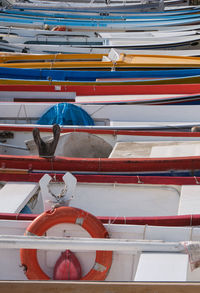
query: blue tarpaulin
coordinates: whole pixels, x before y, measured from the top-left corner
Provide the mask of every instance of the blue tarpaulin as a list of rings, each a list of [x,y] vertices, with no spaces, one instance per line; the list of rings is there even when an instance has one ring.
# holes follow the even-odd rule
[[[94,125],[94,123],[93,119],[89,116],[87,112],[81,108],[75,105],[68,103],[59,103],[50,108],[38,121],[37,124],[44,125],[51,125],[55,124],[64,125]]]

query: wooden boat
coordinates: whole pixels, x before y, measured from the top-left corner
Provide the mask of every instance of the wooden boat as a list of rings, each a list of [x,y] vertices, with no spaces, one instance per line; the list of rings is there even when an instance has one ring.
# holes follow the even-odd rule
[[[54,31],[38,29],[34,29],[28,28],[26,29],[2,26],[0,29],[0,33],[8,35],[17,35],[22,37],[51,36],[51,35],[56,36],[70,36],[72,35],[90,37],[94,37],[97,33],[85,31],[86,32],[81,32],[77,31],[73,32],[67,31]],[[37,45],[37,47],[32,44],[26,44],[26,50],[29,52],[37,51],[42,53],[44,51],[58,52],[58,51],[62,52],[75,53],[73,52],[82,53],[97,53],[108,54],[110,49],[102,48],[75,48],[67,47],[59,45],[59,48],[52,45],[41,45],[39,49]],[[156,31],[150,32],[132,32],[118,33],[120,32],[114,33],[105,33],[99,32],[98,34],[103,37],[109,38],[111,36],[115,37],[115,33],[121,37],[119,38],[128,37],[139,37],[167,36],[186,35],[197,34],[199,28],[195,26],[195,30],[187,31],[168,31],[154,32]],[[158,50],[151,52],[148,48],[148,54],[168,55],[172,55],[199,56],[199,50],[183,50],[183,52],[175,50],[171,52],[163,50],[162,51]],[[2,50],[4,47],[4,52],[8,48],[14,52],[21,52],[25,48],[21,44],[15,45],[9,45],[1,42]],[[135,50],[135,51],[129,49],[126,53],[123,49],[123,52],[127,54],[146,54],[146,51]]]
[[[156,107],[140,105],[142,106],[128,105],[105,105],[103,108],[102,105],[80,105],[79,108],[82,109],[88,113],[94,121],[99,121],[101,125],[105,125],[105,121],[107,121],[107,125],[117,122],[127,124],[139,122],[172,122],[178,122],[188,123],[199,122],[199,115],[198,117],[199,105],[189,106],[191,107],[183,106],[154,106]],[[34,123],[46,112],[55,105],[57,106],[53,108],[65,106],[65,104],[60,103],[60,104],[44,103],[23,103],[1,102],[0,113],[1,121],[5,121],[6,124],[13,120],[19,121],[30,120]],[[165,113],[157,113],[158,110]],[[121,110],[119,113],[119,108]],[[141,117],[141,112],[143,114]],[[72,107],[76,107],[72,105]]]
[[[31,24],[34,28],[34,25],[39,25],[43,27],[46,25],[50,26],[51,28],[60,25],[64,25],[70,28],[76,27],[77,28],[84,27],[84,30],[90,29],[91,30],[95,30],[96,27],[101,28],[111,29],[115,28],[123,29],[127,30],[132,28],[134,29],[140,27],[144,28],[148,26],[152,28],[153,26],[157,26],[157,30],[161,26],[179,26],[183,25],[184,26],[200,24],[197,16],[192,15],[187,18],[183,19],[162,20],[156,21],[158,20],[146,21],[125,21],[127,20],[117,21],[88,21],[82,20],[80,21],[72,19],[69,20],[65,19],[45,18],[43,17],[39,18],[13,14],[0,14],[0,25],[5,24],[6,26],[15,24],[20,23],[20,25],[29,25]]]
[[[36,180],[37,174],[32,175],[18,174],[13,181],[7,180],[3,173],[4,185],[0,190],[3,195],[7,189],[6,203],[4,203],[4,211],[10,207],[10,214],[1,213],[0,228],[0,245],[3,250],[2,257],[2,262],[4,269],[0,273],[0,280],[6,280],[45,279],[36,275],[39,272],[35,268],[35,278],[32,274],[32,268],[24,257],[25,253],[24,248],[40,249],[42,244],[48,250],[37,254],[41,267],[47,275],[46,279],[52,278],[55,264],[60,254],[60,250],[71,249],[79,260],[81,265],[83,279],[114,281],[180,281],[199,280],[198,267],[195,272],[193,265],[198,263],[196,258],[194,264],[190,262],[190,258],[197,249],[192,250],[191,244],[198,244],[199,236],[199,227],[193,227],[199,223],[199,215],[194,214],[198,211],[198,204],[194,207],[192,202],[189,206],[187,198],[191,199],[191,188],[193,192],[193,201],[198,201],[199,186],[194,180],[185,178],[187,183],[182,186],[181,179],[177,178],[168,179],[168,184],[162,185],[164,178],[158,178],[162,181],[152,184],[130,183],[139,179],[131,177],[105,177],[101,184],[102,177],[88,179],[92,183],[87,183],[88,176],[80,180],[77,184],[75,178],[69,172],[63,177],[64,183],[59,175],[56,181],[50,181],[52,177],[47,174],[40,179],[39,186]],[[45,211],[55,200],[55,194],[60,193],[66,184],[69,188],[63,193],[61,207],[55,207],[52,215],[51,211],[41,214],[40,219],[49,214],[50,228],[43,239],[38,235],[36,243],[32,235],[22,236],[26,230],[31,232],[35,223],[40,222],[39,217],[32,222],[33,215],[16,215],[11,212],[12,208],[8,200],[14,187],[19,191],[23,186],[23,199],[21,191],[18,206],[20,210],[24,206],[30,209],[35,205],[33,210],[37,210],[43,201]],[[113,250],[112,257],[106,264],[107,271],[99,277],[95,272],[92,277],[84,277],[91,269],[95,260],[95,250]],[[150,197],[152,198],[151,205],[157,217],[146,216],[137,218],[125,216],[129,214],[139,213],[141,202],[141,213],[148,214],[144,204],[146,202],[149,210]],[[100,226],[110,237],[106,240],[104,235],[99,239],[90,238],[87,232],[94,238]],[[178,223],[181,227],[160,227],[155,225],[164,220],[170,225]],[[111,202],[107,207],[107,213],[105,209],[105,202],[102,198],[102,189],[109,193],[104,194],[107,202]],[[19,251],[21,247],[21,265],[27,264],[28,270],[24,273],[23,267],[20,267]],[[133,204],[120,206],[121,200],[123,204],[125,195],[129,196],[126,201]],[[149,275],[149,269],[156,263],[158,269]],[[173,272],[166,273],[166,268],[168,264],[175,268]],[[81,212],[84,224],[76,221]],[[149,223],[151,218],[154,225],[142,225],[142,221]],[[91,225],[91,218],[96,225],[94,234]],[[57,224],[63,223],[55,228],[54,215],[57,215]],[[59,215],[63,211],[65,220],[60,221]],[[172,210],[166,212],[166,201]],[[8,253],[13,255],[9,263],[7,259]],[[165,212],[174,216],[159,216]],[[96,213],[96,217],[91,215],[91,209]],[[140,227],[133,223],[140,220]],[[69,211],[75,221],[68,217]],[[121,213],[124,208],[122,218],[116,212]],[[98,252],[100,263],[102,252]],[[178,209],[179,216],[173,214]],[[81,206],[87,207],[83,210],[80,210]],[[65,248],[62,247],[61,241],[65,244]],[[124,268],[122,273],[121,266],[122,262]],[[143,179],[150,182],[151,178]],[[40,226],[42,229],[45,218]],[[142,200],[139,194],[146,198]],[[129,269],[134,266],[134,272]],[[105,222],[103,226],[99,220]],[[11,271],[8,277],[7,270]],[[182,264],[180,273],[180,260]],[[164,208],[159,208],[158,203]],[[34,234],[39,234],[36,229]],[[107,261],[108,255],[104,254]],[[98,199],[99,209],[96,203]],[[21,177],[20,182],[16,179]],[[157,206],[158,214],[155,212]],[[109,213],[108,217],[103,215]],[[87,212],[87,219],[84,218]],[[125,178],[127,183],[123,183]]]
[[[35,37],[25,37],[13,36],[1,35],[1,42],[10,44],[30,44],[53,45],[65,45],[78,47],[95,48],[105,48],[109,49],[113,48],[128,49],[152,49],[163,49],[161,50],[170,49],[174,50],[179,49],[192,49],[195,47],[197,50],[199,47],[199,36],[192,33],[184,36],[178,36],[178,32],[176,36],[168,36],[152,37],[138,38],[134,37],[130,38],[126,37],[127,38],[109,38],[91,37],[67,35],[68,36],[45,36],[39,35]]]
[[[1,102],[0,113],[1,123],[8,123],[6,124],[19,123],[34,124],[48,111],[56,109],[58,117],[61,117],[58,109],[67,106],[71,108],[83,109],[93,120],[96,126],[107,126],[118,127],[122,126],[130,129],[133,127],[136,129],[141,127],[150,128],[164,127],[165,128],[176,127],[177,129],[180,127],[191,127],[199,124],[199,105],[189,106],[168,105],[160,106],[136,105],[94,105],[96,104],[81,105],[78,107],[74,105],[68,105],[64,103],[57,104],[47,103],[27,103]],[[46,124],[52,124],[51,118]],[[86,123],[85,125],[90,125]]]
[[[91,97],[87,96],[80,96],[75,98],[76,103],[81,104],[104,104],[102,105],[109,104],[131,104],[138,105],[136,104],[148,105],[196,105],[200,104],[200,95],[198,94],[196,95],[160,95],[118,95],[96,96]],[[21,98],[10,99],[10,101],[16,100],[29,102],[34,101],[50,101],[61,102],[60,98],[56,99],[55,97],[54,99],[48,98],[40,98],[36,99],[32,98],[24,98],[24,100],[21,96]],[[68,102],[72,102],[72,97],[70,101],[70,96],[69,94],[68,98],[63,99],[63,101]],[[8,99],[4,99],[4,101],[8,101]]]
[[[34,220],[38,214],[50,209],[55,201],[61,205],[83,209],[97,216],[102,223],[110,224],[133,225],[169,226],[198,226],[199,222],[199,210],[198,205],[193,205],[194,201],[198,202],[198,194],[199,188],[198,183],[199,177],[169,177],[143,176],[139,177],[133,176],[120,176],[108,175],[104,176],[96,175],[75,175],[75,178],[71,173],[61,174],[56,174],[56,179],[52,178],[54,174],[29,173],[13,171],[5,172],[1,170],[1,187],[0,191],[1,197],[1,201],[5,203],[1,205],[0,216],[0,220],[4,219],[13,220],[21,219]],[[21,190],[21,197],[18,201],[13,198],[13,203],[8,204],[13,193],[13,186],[17,185],[19,189],[18,194]],[[187,199],[190,195],[190,189],[193,189],[193,204],[187,205]],[[56,196],[64,189],[66,185],[69,187],[68,191],[63,191],[63,195],[60,200]],[[105,200],[108,204],[105,207]],[[123,201],[126,197],[126,202]]]
[[[199,69],[166,70],[132,71],[78,71],[48,70],[26,69],[2,68],[0,71],[0,77],[18,79],[23,79],[28,80],[34,78],[36,81],[41,79],[44,80],[51,80],[51,83],[58,80],[77,81],[85,82],[98,80],[101,84],[102,82],[127,83],[134,82],[140,79],[145,80],[158,78],[174,77],[178,77],[191,75],[193,77],[200,74]],[[76,102],[81,103],[92,103],[117,104],[121,103],[142,104],[198,104],[200,99],[200,95],[168,95],[136,95],[109,95],[89,97],[87,96],[77,97]],[[25,90],[25,94],[20,92],[18,96],[14,92],[14,96],[8,94],[4,92],[0,101],[12,101],[15,95],[15,101],[46,101],[63,102],[61,101],[70,102],[75,102],[75,101],[76,92],[68,92],[67,97],[65,91],[60,92],[59,89],[55,90],[51,93],[28,93]]]
[[[63,11],[51,9],[51,13],[45,9],[40,9],[42,10],[36,9],[37,10],[25,8],[17,9],[4,9],[1,14],[6,17],[7,16],[11,16],[33,18],[42,19],[40,18],[53,19],[57,20],[59,18],[60,22],[68,20],[70,21],[73,20],[89,22],[89,21],[94,22],[94,21],[107,22],[111,21],[114,22],[120,22],[118,23],[129,21],[137,21],[141,22],[148,21],[158,21],[181,20],[198,18],[199,9],[193,10],[187,10],[178,13],[178,11],[169,13],[170,11],[163,13],[123,13],[122,10],[120,14],[108,13],[83,13],[75,13],[75,11],[70,11],[63,8]]]
[[[69,57],[71,55],[67,55],[71,60],[67,61],[65,60],[61,61],[61,59],[53,61],[54,62],[48,62],[48,56],[42,56],[34,55],[32,62],[28,62],[25,60],[30,60],[32,57],[32,55],[27,55],[26,57],[22,53],[21,58],[19,54],[16,58],[9,55],[2,58],[2,63],[0,63],[0,67],[17,68],[42,68],[47,69],[62,68],[66,68],[70,69],[74,68],[81,69],[79,68],[98,69],[98,68],[105,69],[118,69],[150,68],[198,68],[200,63],[199,58],[197,57],[188,57],[168,56],[164,56],[154,55],[156,56],[148,55],[138,55],[134,56],[121,54],[118,60],[113,61],[109,59],[103,59],[107,61],[92,61],[92,58],[100,58],[100,55],[95,56],[87,54],[80,55],[81,59],[88,58],[89,61],[76,61],[72,61],[72,58],[78,60],[79,56],[78,54],[74,54],[73,57]],[[47,62],[36,62],[42,59],[43,60],[47,59]],[[63,58],[58,53],[57,58]],[[49,54],[50,61],[53,56]],[[10,59],[8,64],[6,60]],[[13,62],[11,61],[13,57]],[[18,60],[18,62],[15,61]]]
[[[179,7],[178,6],[168,9],[166,9],[160,12],[155,11],[153,12],[146,12],[148,11],[143,12],[139,12],[135,13],[131,11],[126,11],[126,13],[123,13],[123,11],[120,11],[120,13],[116,12],[111,12],[102,16],[107,16],[112,15],[116,16],[123,15],[134,16],[135,14],[138,16],[145,17],[149,14],[153,15],[154,16],[161,16],[166,15],[164,16],[173,15],[190,14],[199,12],[199,7],[197,6],[189,6],[189,8],[187,4],[187,6],[183,6]],[[10,2],[10,5],[6,7],[10,9],[16,9],[14,10],[21,9],[35,11],[48,11],[48,4],[53,4],[51,0],[51,2],[41,2],[43,3],[43,7],[38,7],[40,3],[34,1],[35,5],[31,5],[31,3],[27,5],[23,2],[24,3],[16,2],[12,6]],[[93,15],[97,16],[100,14],[97,12],[85,12],[81,11],[83,12],[78,12],[79,15],[84,15],[88,16],[89,15]],[[64,12],[69,13],[67,9],[62,8],[57,5],[57,7],[54,7],[53,11],[60,12]],[[77,12],[75,11],[70,11],[70,14],[75,14],[76,16]],[[33,1],[31,2],[34,4]]]
[[[66,86],[42,85],[9,85],[9,86],[0,84],[1,101],[24,101],[28,102],[45,99],[51,99],[52,102],[54,97],[56,99],[60,98],[63,102],[66,98],[69,99],[73,99],[74,101],[76,95],[77,101],[84,101],[78,96],[87,97],[94,96],[97,100],[98,98],[103,99],[103,97],[117,95],[126,96],[128,100],[134,95],[140,96],[143,95],[156,95],[156,97],[162,97],[163,94],[165,97],[173,95],[175,96],[179,95],[186,96],[184,95],[192,96],[190,95],[197,96],[200,92],[200,84],[188,84],[148,85],[117,85],[109,86],[107,85],[103,86],[97,85],[93,86],[85,85],[75,85],[77,86],[70,85]]]
[[[96,81],[60,81],[54,80],[48,79],[50,80],[43,79],[45,80],[29,79],[18,79],[0,78],[0,84],[13,85],[47,85],[62,86],[75,85],[73,86],[80,85],[86,85],[93,86],[98,85],[102,86],[109,85],[107,86],[118,85],[150,85],[171,84],[185,84],[191,83],[196,84],[200,82],[200,76],[198,75],[196,76],[187,77],[167,78],[163,78],[133,79],[124,80],[122,79],[111,79],[105,80],[107,79]]]
[[[87,31],[94,32],[111,32],[115,31],[115,32],[136,31],[169,31],[167,30],[174,31],[184,31],[199,30],[199,24],[182,25],[180,26],[176,25],[172,25],[168,26],[160,26],[156,27],[155,25],[147,26],[131,26],[126,23],[126,25],[117,25],[113,24],[108,26],[94,26],[96,27],[88,26],[86,27],[81,25],[73,26],[69,24],[68,23],[67,28],[69,31],[78,32],[83,32]],[[33,22],[35,23],[20,21],[22,22],[17,22],[13,20],[6,21],[0,20],[0,26],[13,27],[17,28],[30,29],[42,29],[42,30],[46,27],[44,22]],[[58,24],[54,24],[52,25],[48,24],[49,28],[52,29]]]
[[[169,69],[149,70],[145,70],[123,71],[124,70],[116,71],[108,71],[100,70],[102,71],[70,70],[57,70],[49,69],[51,70],[28,69],[0,67],[0,78],[7,79],[20,79],[29,80],[33,79],[38,80],[64,81],[83,81],[87,82],[91,81],[106,82],[106,81],[111,82],[128,82],[143,79],[147,80],[150,79],[172,78],[193,77],[200,75],[200,68],[188,69]]]
[[[136,143],[134,136],[132,142],[132,138],[128,132],[128,139],[122,136],[122,140],[117,141],[113,147],[112,145],[114,142],[111,135],[111,143],[99,137],[83,132],[75,132],[61,135],[54,157],[45,152],[44,154],[40,153],[40,158],[34,154],[37,154],[36,146],[33,140],[26,141],[27,147],[24,147],[23,139],[18,139],[19,134],[15,135],[16,141],[20,141],[21,145],[16,146],[12,140],[14,136],[11,130],[7,132],[2,131],[2,139],[4,136],[4,143],[1,144],[2,153],[6,152],[6,155],[0,155],[0,163],[3,169],[13,169],[50,170],[60,171],[69,170],[73,172],[105,173],[134,174],[154,174],[184,174],[187,176],[192,174],[197,176],[200,162],[198,150],[199,148],[199,142],[195,141],[197,137],[192,138],[193,141],[182,142],[172,141],[167,141],[167,134],[165,137],[166,141],[158,142],[140,142]],[[47,144],[52,143],[52,138],[44,138]],[[27,140],[28,136],[26,126],[21,134],[23,138],[25,130]],[[5,144],[6,137],[12,144]],[[158,105],[156,111],[160,110]],[[177,123],[176,126],[181,125],[181,123]],[[33,155],[24,155],[28,153]],[[18,119],[21,118],[19,113]],[[188,140],[187,134],[185,139]],[[150,127],[150,122],[147,127]],[[11,125],[10,129],[13,129]]]
[[[178,129],[166,129],[154,131],[146,130],[131,130],[131,127],[124,127],[98,126],[100,127],[92,126],[69,126],[64,125],[61,129],[62,129],[62,134],[79,133],[85,133],[92,137],[96,136],[101,139],[106,141],[110,146],[114,147],[117,142],[157,142],[164,141],[173,142],[171,141],[180,142],[188,142],[198,142],[200,136],[199,132],[187,132],[180,128]],[[28,154],[30,151],[25,143],[25,141],[32,139],[32,132],[35,127],[39,129],[43,137],[48,137],[52,130],[51,126],[43,125],[26,125],[10,124],[0,124],[0,136],[2,140],[4,140],[1,144],[1,154],[10,154],[8,155],[18,154],[19,155]],[[35,152],[37,152],[32,148]]]
[[[84,3],[73,3],[73,5],[68,5],[63,2],[53,3],[49,5],[44,5],[48,8],[51,9],[58,8],[60,9],[61,7],[68,10],[68,11],[87,12],[122,12],[134,12],[155,11],[161,11],[161,7],[159,1],[153,1],[155,2],[140,4],[142,3],[132,3],[124,5],[125,4],[111,4],[107,5],[105,4],[95,3],[91,5],[86,6]],[[34,7],[34,3],[30,3],[31,8]],[[23,8],[24,7],[28,6],[24,3],[23,4]],[[40,8],[42,8],[42,3],[40,3]],[[16,7],[18,3],[17,3],[13,5]],[[6,1],[9,2],[8,0]]]
[[[104,104],[102,105],[109,104],[132,104],[137,105],[135,104],[158,105],[174,105],[172,104],[179,105],[196,105],[200,104],[200,94],[192,95],[122,95],[92,96],[94,97],[86,96],[82,96],[76,97],[76,92],[58,92],[57,91],[55,95],[54,92],[46,93],[47,92],[42,93],[38,92],[30,93],[25,92],[25,95],[21,94],[18,96],[10,92],[9,94],[5,94],[0,100],[0,101],[31,102],[71,102],[81,104]]]

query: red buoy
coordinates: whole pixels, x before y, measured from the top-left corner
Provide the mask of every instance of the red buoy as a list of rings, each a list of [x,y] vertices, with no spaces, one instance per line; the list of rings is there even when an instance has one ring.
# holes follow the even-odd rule
[[[53,279],[56,280],[80,280],[81,278],[81,268],[80,263],[74,253],[69,250],[65,250],[67,251],[62,252],[55,265],[54,270]]]

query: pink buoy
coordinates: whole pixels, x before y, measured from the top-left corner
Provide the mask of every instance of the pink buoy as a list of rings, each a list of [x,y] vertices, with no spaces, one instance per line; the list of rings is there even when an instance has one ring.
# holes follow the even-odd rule
[[[61,253],[61,255],[57,261],[54,268],[54,272],[53,279],[56,280],[80,280],[81,278],[81,267],[79,262],[77,258],[74,253],[69,250],[64,251],[66,252]]]

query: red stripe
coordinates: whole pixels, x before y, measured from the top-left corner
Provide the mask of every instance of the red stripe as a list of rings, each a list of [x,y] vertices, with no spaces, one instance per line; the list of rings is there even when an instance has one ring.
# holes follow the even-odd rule
[[[84,132],[96,134],[101,134],[118,135],[122,135],[147,136],[151,136],[160,137],[158,136],[167,137],[200,137],[200,132],[184,132],[156,131],[148,131],[128,130],[121,130],[101,129],[93,129],[73,128],[74,127],[68,128],[62,128],[61,126],[61,131],[62,133],[75,132]],[[23,131],[28,132],[26,131],[31,131],[36,127],[34,126],[28,126],[28,127],[16,125],[9,125],[3,124],[5,125],[0,125],[0,131],[14,131],[19,132]],[[37,124],[37,128],[41,131],[39,132],[52,132],[52,127],[43,127]]]
[[[131,184],[152,184],[177,185],[198,185],[200,182],[200,177],[189,177],[155,176],[131,176],[109,175],[85,175],[75,174],[74,176],[76,177],[78,182],[97,183],[108,183]],[[0,174],[1,181],[9,182],[7,181],[27,182],[37,182],[43,177],[44,173],[30,173],[18,174],[14,171],[10,170],[7,174],[1,169]],[[62,181],[63,174],[59,174],[52,173],[48,174],[57,178],[55,180],[59,182],[63,182]]]
[[[1,168],[25,169],[32,170],[41,170],[64,171],[76,171],[99,172],[120,172],[118,173],[127,172],[158,171],[181,170],[200,170],[200,156],[186,157],[162,158],[119,158],[80,158],[60,157],[56,157],[53,159],[49,159],[41,158],[37,156],[24,156],[0,155],[0,164]]]
[[[141,225],[162,226],[174,226],[178,227],[185,226],[199,226],[200,224],[200,215],[186,215],[182,216],[176,216],[154,217],[102,217],[97,217],[98,219],[102,221],[102,223],[122,224],[137,225]],[[27,220],[32,221],[39,215],[31,214],[18,214],[4,213],[0,213],[0,220]]]
[[[76,92],[77,96],[83,95],[87,96],[94,95],[112,95],[119,94],[117,95],[140,94],[194,94],[200,93],[200,84],[169,84],[167,85],[75,85],[59,86],[61,90],[56,90],[57,87],[53,85],[0,85],[0,91],[22,91],[51,92]]]

